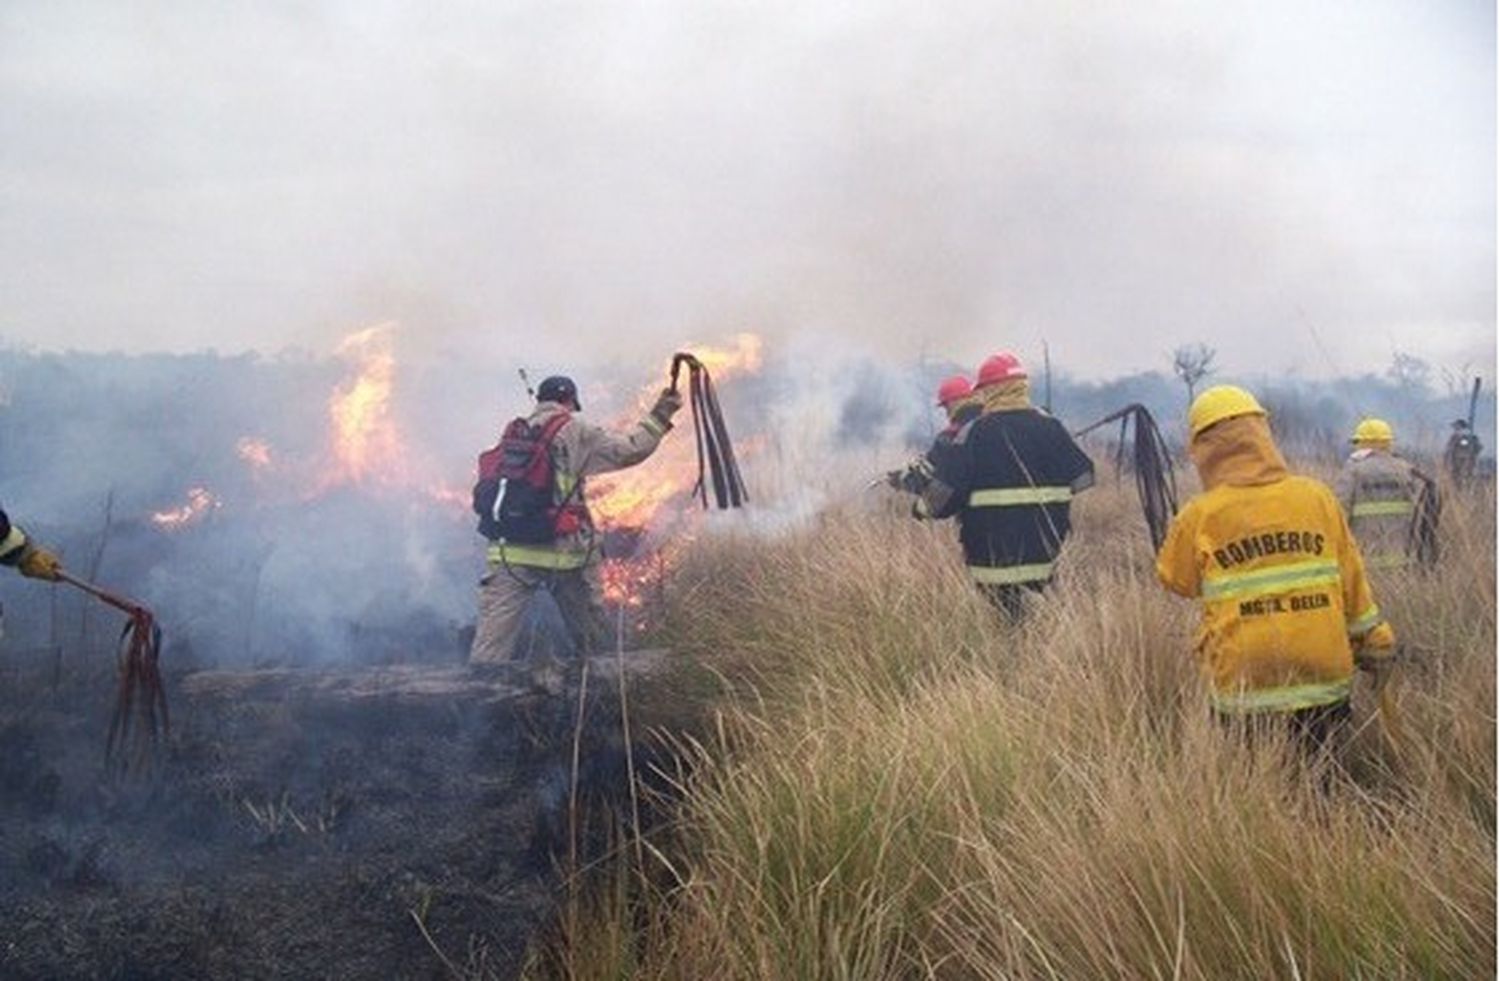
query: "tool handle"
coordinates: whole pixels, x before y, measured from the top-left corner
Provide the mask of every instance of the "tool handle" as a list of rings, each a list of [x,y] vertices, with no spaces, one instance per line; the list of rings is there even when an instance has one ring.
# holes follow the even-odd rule
[[[701,367],[701,363],[693,354],[686,352],[677,352],[673,357],[670,376],[671,382],[670,388],[675,394],[679,389],[680,373],[684,364],[688,365],[691,371]]]
[[[91,595],[103,602],[133,616],[145,609],[142,605],[89,582],[76,577],[65,571],[59,569],[58,580],[70,584]]]

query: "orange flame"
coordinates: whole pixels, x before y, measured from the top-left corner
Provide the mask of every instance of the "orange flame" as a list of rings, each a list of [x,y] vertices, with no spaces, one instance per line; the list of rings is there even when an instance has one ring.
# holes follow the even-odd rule
[[[209,490],[199,485],[189,489],[186,502],[177,507],[153,512],[150,519],[155,526],[164,530],[171,531],[197,524],[214,511],[222,507],[222,502]]]
[[[689,498],[698,480],[698,458],[690,421],[683,420],[677,431],[665,438],[657,452],[637,467],[596,479],[590,487],[589,502],[596,524],[603,531],[649,528],[651,547],[627,557],[606,556],[598,568],[604,602],[629,613],[637,630],[644,629],[651,597],[663,588],[668,575],[692,535],[692,529],[704,512]],[[732,347],[690,347],[709,372],[717,386],[742,375],[757,373],[762,365],[762,340],[754,334],[738,334]],[[659,385],[651,385],[642,391],[638,410],[644,411],[659,393]],[[736,450],[752,452],[758,440],[737,438]]]
[[[589,503],[597,524],[602,528],[643,528],[649,526],[664,505],[691,492],[698,478],[697,452],[688,422],[684,429],[666,438],[657,452],[641,465],[597,480],[590,488]],[[762,364],[763,341],[757,334],[741,333],[735,337],[733,347],[694,346],[689,348],[708,370],[716,385],[739,376],[758,372]],[[657,396],[659,385],[651,385],[642,390],[638,408],[643,412]]]
[[[329,402],[332,448],[334,457],[333,468],[325,477],[323,489],[343,483],[365,483],[375,480],[384,482],[399,479],[402,472],[402,442],[391,408],[391,401],[397,364],[393,348],[394,324],[382,324],[351,334],[340,344],[336,354],[352,363],[356,374],[336,388]]]

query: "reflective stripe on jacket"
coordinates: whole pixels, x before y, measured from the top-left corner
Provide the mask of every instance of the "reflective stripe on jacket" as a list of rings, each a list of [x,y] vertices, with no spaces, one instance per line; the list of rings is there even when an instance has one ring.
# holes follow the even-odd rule
[[[935,481],[947,491],[934,517],[957,516],[966,562],[973,580],[983,585],[1022,585],[1043,583],[1051,578],[1059,552],[1071,529],[1070,503],[1074,495],[1093,483],[1093,465],[1058,419],[1032,408],[1004,408],[988,412],[959,431],[950,451],[935,459]]]
[[[1190,501],[1174,520],[1157,561],[1158,577],[1171,592],[1201,600],[1202,617],[1195,644],[1217,710],[1232,713],[1290,711],[1338,702],[1350,696],[1354,645],[1367,642],[1384,646],[1395,642],[1372,596],[1361,555],[1332,491],[1313,479],[1287,474],[1262,419],[1248,417],[1220,424],[1230,429],[1214,438],[1225,442],[1213,464],[1225,470],[1204,482],[1212,488]],[[1267,446],[1249,447],[1243,462],[1233,459],[1234,439],[1267,441]]]
[[[487,558],[492,569],[508,565],[552,571],[569,571],[584,568],[588,559],[588,552],[565,551],[544,546],[531,546],[492,542],[489,547]]]
[[[1398,568],[1408,564],[1415,543],[1416,505],[1422,490],[1422,481],[1415,468],[1405,460],[1387,450],[1364,448],[1353,453],[1342,467],[1335,484],[1335,493],[1348,518],[1351,531],[1359,543],[1367,565],[1372,568]]]

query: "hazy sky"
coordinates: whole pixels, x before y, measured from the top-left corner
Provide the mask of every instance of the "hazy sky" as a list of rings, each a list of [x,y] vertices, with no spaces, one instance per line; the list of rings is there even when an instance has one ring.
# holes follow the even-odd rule
[[[775,336],[816,333],[883,356],[948,355],[965,362],[1006,343],[1030,352],[1045,335],[1058,362],[1088,377],[1167,365],[1164,352],[1187,339],[1216,344],[1226,371],[1322,374],[1383,368],[1397,347],[1452,367],[1495,360],[1495,17],[1491,4],[1426,0],[1143,2],[793,2],[273,3],[0,2],[0,341],[49,347],[142,350],[329,348],[344,330],[396,318],[419,347],[497,361],[537,347],[552,358],[625,356],[748,328]]]

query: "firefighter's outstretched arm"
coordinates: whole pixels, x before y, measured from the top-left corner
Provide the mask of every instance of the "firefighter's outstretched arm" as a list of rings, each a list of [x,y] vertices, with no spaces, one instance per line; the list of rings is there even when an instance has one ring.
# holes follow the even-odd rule
[[[914,503],[913,514],[919,518],[940,520],[955,516],[966,504],[972,481],[972,444],[968,441],[969,428],[965,427],[941,452],[932,452],[924,459],[931,465],[931,473]]]
[[[681,394],[664,388],[650,411],[637,425],[622,433],[616,433],[580,419],[575,421],[580,477],[624,469],[642,462],[656,450],[662,438],[672,426],[672,418],[683,405]]]

